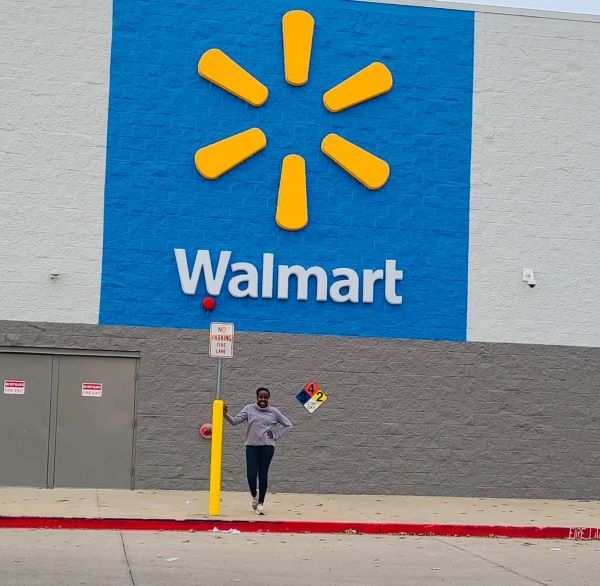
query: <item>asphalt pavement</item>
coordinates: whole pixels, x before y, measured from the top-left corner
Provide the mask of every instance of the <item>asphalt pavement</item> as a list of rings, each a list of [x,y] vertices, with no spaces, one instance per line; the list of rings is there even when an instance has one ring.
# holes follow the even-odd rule
[[[600,541],[496,539],[378,535],[277,534],[256,533],[113,531],[81,531],[0,529],[0,583],[4,586],[63,586],[85,585],[120,586],[194,586],[198,585],[283,586],[329,585],[358,586],[416,585],[501,586],[561,585],[596,586],[600,575]]]

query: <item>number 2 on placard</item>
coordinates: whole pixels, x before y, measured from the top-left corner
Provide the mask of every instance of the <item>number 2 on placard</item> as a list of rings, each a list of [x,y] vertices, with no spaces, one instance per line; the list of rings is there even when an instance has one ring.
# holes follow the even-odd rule
[[[315,401],[318,402],[323,402],[323,393],[322,391],[318,391],[316,394]]]

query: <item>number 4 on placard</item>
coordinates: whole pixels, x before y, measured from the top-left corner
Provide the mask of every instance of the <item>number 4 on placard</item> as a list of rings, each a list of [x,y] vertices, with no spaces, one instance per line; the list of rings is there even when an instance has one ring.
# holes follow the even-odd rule
[[[303,390],[311,397],[318,391],[320,390],[316,382],[312,381],[308,383],[307,383],[304,388]]]

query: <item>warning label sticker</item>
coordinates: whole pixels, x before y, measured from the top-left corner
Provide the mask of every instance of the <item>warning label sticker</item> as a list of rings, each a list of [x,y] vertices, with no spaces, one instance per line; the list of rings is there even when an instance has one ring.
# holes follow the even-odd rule
[[[25,395],[25,389],[26,385],[25,381],[21,380],[4,380],[4,394],[17,395]]]
[[[81,391],[83,397],[101,397],[103,388],[102,384],[98,383],[82,383]]]

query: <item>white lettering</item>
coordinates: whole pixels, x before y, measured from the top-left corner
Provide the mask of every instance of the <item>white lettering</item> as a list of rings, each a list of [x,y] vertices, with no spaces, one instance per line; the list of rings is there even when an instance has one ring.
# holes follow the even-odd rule
[[[274,255],[271,253],[264,253],[263,256],[262,285],[262,297],[268,299],[272,298],[273,294],[273,283],[274,261]]]
[[[365,269],[363,272],[363,303],[373,303],[374,293],[374,283],[379,280],[384,280],[384,271],[381,269],[373,270],[369,269]]]
[[[245,297],[271,299],[274,291],[275,258],[273,253],[262,253],[262,265],[260,269],[250,262],[235,262],[230,265],[232,251],[220,251],[215,272],[209,250],[197,250],[193,267],[190,273],[186,250],[181,248],[174,249],[180,283],[183,293],[190,295],[196,294],[200,280],[204,278],[204,286],[208,295],[220,295],[229,268],[234,273],[227,284],[227,290],[232,297],[241,298]],[[350,268],[344,267],[331,269],[331,275],[334,280],[329,288],[328,273],[320,266],[303,267],[299,265],[277,265],[277,299],[289,299],[290,277],[295,277],[297,281],[296,300],[307,301],[309,290],[309,280],[313,277],[316,290],[314,298],[318,301],[326,301],[330,298],[337,303],[360,303],[361,274]],[[401,305],[403,300],[402,296],[397,294],[397,282],[403,280],[403,271],[396,268],[396,260],[387,259],[385,263],[385,269],[362,269],[362,303],[373,303],[375,294],[375,282],[384,281],[385,300],[392,305]]]
[[[240,262],[231,264],[231,269],[235,272],[242,272],[244,274],[232,277],[229,283],[228,288],[229,293],[234,297],[239,298],[247,297],[256,298],[258,297],[258,272],[255,266],[249,263],[243,262]],[[240,289],[240,285],[245,283],[246,285],[245,289]]]
[[[394,305],[401,304],[402,302],[402,296],[398,296],[396,293],[396,282],[403,279],[403,270],[396,270],[396,260],[386,260],[385,265],[385,297],[387,302]]]
[[[353,303],[359,303],[359,279],[358,275],[354,270],[347,268],[337,268],[332,271],[333,277],[345,277],[345,278],[337,281],[332,284],[329,292],[332,300],[336,302],[341,303],[349,301]],[[341,289],[347,289],[347,293],[342,293]]]
[[[186,252],[184,249],[174,249],[181,286],[184,293],[188,295],[194,295],[196,291],[199,278],[203,270],[205,275],[206,287],[207,292],[211,295],[219,295],[221,290],[227,268],[231,255],[231,251],[221,251],[217,268],[216,275],[213,275],[211,260],[208,250],[198,250],[192,272],[190,276]]]
[[[297,300],[308,300],[308,277],[315,277],[317,280],[317,290],[316,301],[327,301],[327,275],[325,271],[322,267],[314,266],[307,269],[299,265],[287,266],[289,265],[280,265],[278,268],[278,299],[288,299],[289,276],[295,275],[297,279]]]

